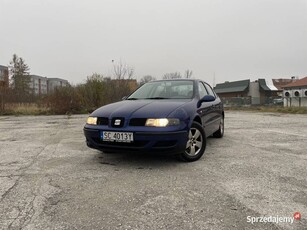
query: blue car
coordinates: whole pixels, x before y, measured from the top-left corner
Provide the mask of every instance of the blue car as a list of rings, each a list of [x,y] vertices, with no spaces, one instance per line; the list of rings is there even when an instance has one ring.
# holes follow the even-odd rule
[[[143,85],[122,101],[103,106],[94,111],[88,118],[84,130],[87,146],[105,152],[149,152],[170,154],[174,154],[184,161],[196,161],[204,154],[206,146],[206,138],[212,135],[219,138],[223,137],[224,131],[224,112],[223,105],[220,99],[208,84],[200,80],[182,79],[176,80],[162,80],[149,82]]]

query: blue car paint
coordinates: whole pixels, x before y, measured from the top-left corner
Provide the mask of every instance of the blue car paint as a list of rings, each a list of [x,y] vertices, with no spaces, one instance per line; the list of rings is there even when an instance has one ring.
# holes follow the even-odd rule
[[[188,133],[193,121],[196,120],[202,123],[207,136],[211,135],[218,125],[223,114],[223,106],[218,96],[214,102],[204,102],[199,105],[198,86],[199,80],[192,80],[194,83],[194,94],[192,99],[172,99],[154,100],[150,99],[138,100],[126,100],[110,104],[97,109],[89,116],[100,117],[108,117],[108,125],[93,125],[85,124],[84,131],[87,145],[92,148],[104,151],[119,152],[129,152],[133,151],[148,152],[178,153],[185,150],[188,137]],[[159,127],[135,126],[129,126],[129,121],[133,118],[179,118],[180,124],[175,126]],[[126,143],[104,142],[100,140],[100,135],[101,131],[129,132],[133,132],[134,136],[134,143]],[[125,119],[124,124],[122,128],[112,127],[111,120],[115,117],[121,117]]]

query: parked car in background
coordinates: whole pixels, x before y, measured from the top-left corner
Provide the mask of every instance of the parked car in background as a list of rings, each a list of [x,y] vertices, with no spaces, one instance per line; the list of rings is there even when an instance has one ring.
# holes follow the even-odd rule
[[[281,97],[279,98],[277,98],[273,99],[273,104],[276,105],[283,105],[283,98]]]
[[[150,82],[143,85],[124,100],[101,107],[94,111],[88,118],[84,128],[84,133],[86,138],[86,142],[89,147],[107,152],[147,152],[170,153],[177,155],[181,159],[187,161],[193,161],[197,160],[204,154],[206,146],[206,138],[212,135],[219,138],[223,137],[224,131],[224,112],[223,105],[220,99],[208,84],[199,80],[181,79],[179,80],[163,80]]]

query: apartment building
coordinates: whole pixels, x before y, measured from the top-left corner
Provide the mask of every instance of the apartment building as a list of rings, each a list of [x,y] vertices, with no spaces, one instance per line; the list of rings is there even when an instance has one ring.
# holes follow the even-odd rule
[[[4,88],[8,88],[9,84],[9,71],[7,66],[4,66],[0,65],[0,90],[3,90]]]
[[[47,89],[48,79],[49,78],[36,75],[30,75],[30,81],[29,85],[31,90],[32,90],[33,94],[38,95],[48,94],[46,93],[48,92]]]
[[[70,83],[66,80],[58,78],[50,78],[44,77],[37,75],[30,75],[30,81],[29,85],[31,90],[32,90],[33,94],[38,95],[42,95],[47,94],[53,92],[55,88],[60,87],[68,86],[69,84]]]
[[[58,78],[48,78],[47,88],[47,92],[49,93],[53,92],[55,88],[60,87],[62,87],[69,86],[69,82],[66,80]]]

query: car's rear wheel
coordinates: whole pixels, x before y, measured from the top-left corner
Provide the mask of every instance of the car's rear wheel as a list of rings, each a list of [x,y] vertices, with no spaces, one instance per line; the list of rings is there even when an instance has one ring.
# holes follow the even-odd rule
[[[182,160],[190,162],[198,160],[204,154],[206,146],[206,136],[203,128],[199,123],[195,122],[193,122],[191,127],[189,131],[188,138],[185,151],[179,154],[179,158]]]
[[[222,138],[224,134],[224,117],[223,117],[220,122],[219,129],[215,132],[213,134],[214,137],[218,138]]]

